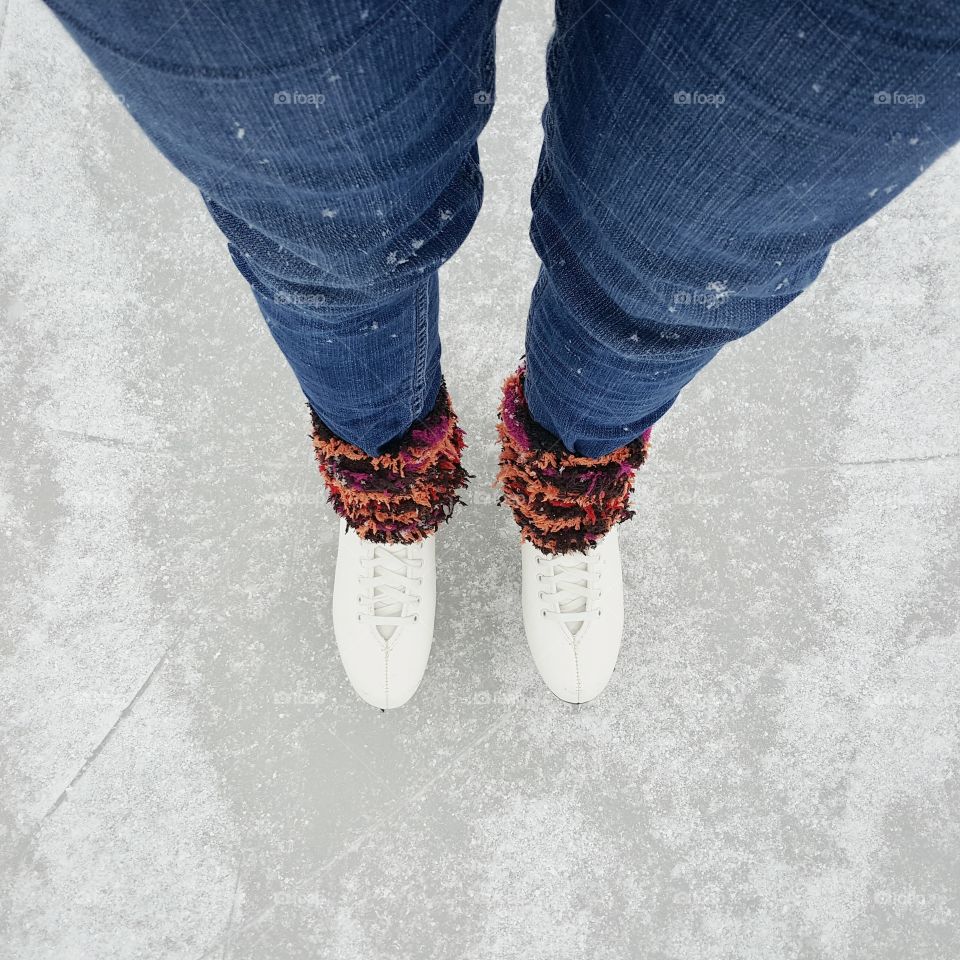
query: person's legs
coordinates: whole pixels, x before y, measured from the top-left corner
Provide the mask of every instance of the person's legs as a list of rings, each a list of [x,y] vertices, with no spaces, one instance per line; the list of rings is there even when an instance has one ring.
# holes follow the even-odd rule
[[[489,115],[493,82],[493,32],[498,0],[448,4],[435,0],[350,2],[343,0],[173,2],[99,4],[88,0],[50,0],[50,5],[157,147],[199,188],[242,274],[250,283],[270,329],[297,376],[311,406],[333,432],[373,455],[431,410],[441,385],[437,269],[463,241],[480,207],[482,190],[475,140]]]
[[[594,458],[638,437],[671,407],[679,392],[723,345],[754,330],[793,300],[817,276],[833,243],[892,199],[960,137],[960,8],[949,0],[828,2],[773,5],[747,0],[720,5],[710,0],[627,1],[560,0],[548,60],[549,103],[544,113],[545,142],[533,193],[532,238],[543,264],[527,323],[526,391],[533,416],[569,449]]]
[[[400,706],[418,689],[431,647],[435,601],[434,532],[451,511],[467,478],[459,460],[464,441],[441,378],[437,270],[463,241],[480,207],[482,192],[476,141],[492,104],[494,24],[499,0],[447,4],[439,0],[253,0],[137,3],[127,0],[106,9],[90,0],[49,0],[52,7],[155,144],[198,187],[310,403],[316,458],[341,524],[333,598],[334,635],[349,678],[362,698],[382,708]]]
[[[527,325],[525,370],[507,381],[501,415],[501,484],[523,535],[523,610],[527,637],[545,681],[563,699],[588,700],[603,688],[616,660],[622,616],[617,546],[606,533],[628,516],[633,473],[646,456],[648,429],[672,406],[679,392],[725,344],[764,324],[815,279],[835,241],[891,200],[960,136],[960,8],[947,0],[923,0],[902,6],[886,0],[837,4],[821,0],[778,6],[747,0],[721,5],[711,0],[557,0],[557,27],[547,56],[549,102],[544,112],[544,145],[532,195],[532,238],[542,262]]]

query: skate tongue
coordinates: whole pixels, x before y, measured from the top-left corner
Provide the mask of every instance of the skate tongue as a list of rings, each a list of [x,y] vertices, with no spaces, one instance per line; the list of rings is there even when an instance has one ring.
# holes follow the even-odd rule
[[[570,636],[576,636],[591,616],[590,601],[592,574],[590,559],[581,553],[572,553],[550,558],[554,592],[553,598],[558,613],[563,614],[563,624]],[[578,612],[584,614],[582,619],[577,617]]]
[[[381,602],[378,602],[378,594],[375,587],[374,598],[374,608],[376,616],[393,617],[398,617],[403,615],[403,604],[398,602],[384,602],[382,597],[379,598]],[[375,628],[383,640],[390,640],[398,628],[396,624],[380,623],[376,623]]]
[[[589,585],[589,569],[588,562],[577,554],[567,558],[560,558],[558,566],[565,576],[560,579],[555,580],[557,592],[557,606],[562,613],[580,613],[587,611],[587,595],[569,587],[581,585],[585,588]],[[570,619],[564,624],[571,635],[576,635],[583,627],[585,620]]]
[[[416,579],[414,568],[419,566],[419,552],[414,544],[376,544],[367,559],[367,575],[370,579],[372,596],[371,611],[375,628],[382,639],[389,642],[400,625],[397,621],[415,612],[414,607],[419,598],[409,581]]]

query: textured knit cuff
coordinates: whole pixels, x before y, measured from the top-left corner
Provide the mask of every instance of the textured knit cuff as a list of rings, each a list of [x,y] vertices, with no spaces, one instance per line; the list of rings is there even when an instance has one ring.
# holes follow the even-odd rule
[[[497,479],[503,492],[502,499],[510,507],[523,537],[546,554],[562,554],[586,550],[593,546],[616,524],[633,516],[629,506],[635,470],[646,461],[650,443],[650,429],[634,441],[600,458],[578,456],[567,450],[555,436],[533,420],[524,396],[524,370],[523,366],[504,383],[498,430],[501,442],[500,465]]]
[[[461,453],[466,445],[444,383],[442,382],[436,403],[428,415],[413,425],[378,456],[371,457],[355,446],[336,437],[310,407],[313,424],[312,439],[319,468],[328,490],[328,498],[338,515],[364,539],[379,543],[412,543],[425,539],[447,520],[456,504],[463,503],[456,491],[466,486],[469,476],[461,465]]]

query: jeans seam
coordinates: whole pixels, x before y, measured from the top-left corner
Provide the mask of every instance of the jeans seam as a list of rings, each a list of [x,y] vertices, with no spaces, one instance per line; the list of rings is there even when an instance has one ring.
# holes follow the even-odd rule
[[[417,288],[415,303],[415,352],[413,377],[411,389],[411,416],[414,420],[420,416],[423,403],[426,384],[427,351],[429,319],[429,299],[428,282],[424,281]]]
[[[546,134],[545,132],[542,150],[543,156],[536,171],[531,188],[531,210],[534,215],[541,202],[543,194],[552,181],[553,173],[547,157]]]
[[[531,293],[530,312],[532,313],[540,299],[542,293],[548,282],[548,276],[546,267],[541,260],[541,265]]]

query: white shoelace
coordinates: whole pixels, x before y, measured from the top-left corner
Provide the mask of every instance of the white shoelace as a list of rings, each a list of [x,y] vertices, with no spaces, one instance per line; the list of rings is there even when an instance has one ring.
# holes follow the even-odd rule
[[[364,545],[360,560],[363,573],[358,582],[361,592],[358,598],[358,620],[374,625],[384,639],[389,639],[397,628],[405,624],[416,622],[418,618],[421,578],[415,574],[423,566],[423,560],[417,545],[368,543]]]
[[[571,635],[576,635],[586,621],[600,617],[599,599],[600,563],[595,549],[585,553],[577,553],[558,556],[547,556],[537,553],[538,583],[543,587],[538,594],[541,604],[542,615],[551,620],[562,623]]]

